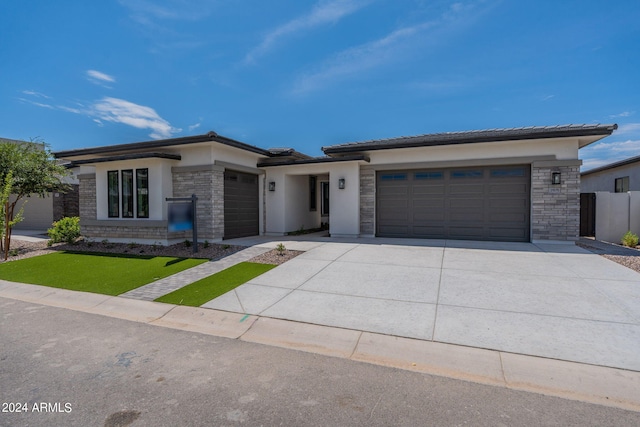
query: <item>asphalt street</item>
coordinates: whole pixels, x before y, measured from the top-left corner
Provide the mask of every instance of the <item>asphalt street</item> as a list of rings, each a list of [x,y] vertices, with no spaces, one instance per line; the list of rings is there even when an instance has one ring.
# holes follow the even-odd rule
[[[0,426],[7,426],[206,426],[262,425],[267,426],[460,426],[635,426],[640,425],[640,413],[536,394],[438,377],[342,359],[171,329],[41,305],[0,298]]]

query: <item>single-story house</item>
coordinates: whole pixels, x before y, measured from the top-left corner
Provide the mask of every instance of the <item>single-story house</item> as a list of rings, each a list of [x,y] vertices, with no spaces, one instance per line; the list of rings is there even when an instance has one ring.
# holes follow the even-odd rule
[[[617,192],[640,191],[640,156],[636,156],[627,159],[602,166],[581,173],[581,193],[607,192]]]
[[[512,241],[575,241],[579,236],[580,149],[611,134],[618,126],[594,124],[515,128],[443,133],[341,144],[322,147],[326,157],[311,157],[288,148],[264,149],[209,132],[203,135],[55,152],[56,156],[79,167],[81,232],[89,238],[128,242],[134,241],[166,244],[189,238],[189,232],[168,230],[168,199],[197,195],[197,223],[199,240],[213,241],[251,235],[280,235],[303,228],[310,229],[328,223],[330,236],[367,236]]]
[[[46,230],[51,227],[53,222],[58,220],[65,216],[78,216],[79,210],[79,183],[71,176],[65,177],[64,182],[69,186],[67,192],[58,192],[48,193],[43,197],[36,195],[27,196],[22,198],[16,206],[16,213],[23,208],[23,220],[15,225],[14,229],[25,230]],[[40,144],[18,140],[0,138],[0,144],[33,144],[45,148]],[[12,195],[12,201],[15,200],[15,195]]]

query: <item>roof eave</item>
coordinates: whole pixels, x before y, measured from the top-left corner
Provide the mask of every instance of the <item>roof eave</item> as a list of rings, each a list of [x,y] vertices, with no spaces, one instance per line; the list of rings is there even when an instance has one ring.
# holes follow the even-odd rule
[[[270,153],[266,150],[219,135],[214,132],[210,132],[206,134],[177,138],[114,145],[61,151],[54,152],[53,155],[58,158],[69,158],[87,155],[103,154],[141,150],[145,150],[164,147],[186,145],[207,142],[217,142],[229,146],[265,156],[270,156]]]
[[[396,139],[396,141],[407,140],[395,143],[393,138],[386,143],[377,141],[322,147],[323,152],[328,155],[335,154],[382,150],[434,146],[510,141],[516,141],[540,139],[599,136],[604,137],[610,135],[618,126],[614,124],[585,129],[583,128],[555,130],[551,129],[543,132],[521,133],[510,133],[506,132],[502,135],[481,135],[471,136],[465,135],[458,138],[444,138],[440,140],[424,141],[429,135]],[[601,138],[597,138],[581,146],[585,146]]]

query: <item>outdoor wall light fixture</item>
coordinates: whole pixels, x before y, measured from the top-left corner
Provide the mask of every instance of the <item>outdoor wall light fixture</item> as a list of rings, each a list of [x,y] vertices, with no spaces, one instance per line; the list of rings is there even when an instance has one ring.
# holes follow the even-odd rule
[[[272,181],[270,183],[269,181],[268,188],[270,192],[271,192],[275,191],[275,187],[276,183]]]
[[[344,178],[340,178],[338,181],[338,188],[341,189],[345,189],[345,180]]]
[[[552,185],[557,185],[561,184],[561,173],[559,172],[552,172],[552,179],[551,181]]]

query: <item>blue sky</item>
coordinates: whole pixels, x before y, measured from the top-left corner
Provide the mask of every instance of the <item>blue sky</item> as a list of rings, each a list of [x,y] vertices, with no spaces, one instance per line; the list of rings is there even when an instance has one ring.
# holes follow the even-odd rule
[[[100,0],[27,0],[2,2],[0,9],[0,58],[0,137],[28,140],[37,137],[49,143],[53,151],[201,134],[211,131],[263,148],[288,146],[311,155],[321,155],[321,145],[437,132],[574,123],[618,123],[620,127],[614,135],[581,151],[585,169],[640,154],[640,2],[633,0],[606,1],[540,0],[310,0]]]

